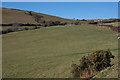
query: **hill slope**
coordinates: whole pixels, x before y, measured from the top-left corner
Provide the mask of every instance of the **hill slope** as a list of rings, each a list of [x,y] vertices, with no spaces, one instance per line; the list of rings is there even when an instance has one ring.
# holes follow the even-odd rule
[[[52,16],[40,13],[38,13],[30,11],[21,10],[15,9],[2,8],[2,12],[3,16],[2,15],[3,22],[1,23],[6,24],[11,24],[17,22],[18,23],[27,24],[27,23],[31,24],[42,23],[44,21],[53,21],[68,22],[74,22],[75,20],[60,18],[61,17]]]
[[[25,31],[15,32],[3,35],[3,77],[6,78],[21,78],[19,77],[26,78],[68,78],[72,77],[71,72],[71,64],[74,63],[78,63],[80,58],[83,56],[88,55],[90,52],[95,51],[101,49],[105,50],[106,49],[110,49],[115,57],[115,61],[117,60],[118,50],[118,42],[116,35],[114,34],[118,33],[110,30],[110,29],[96,26],[83,24],[84,25],[72,26],[65,26],[67,27],[61,26],[41,27],[40,29],[34,30]],[[115,77],[117,76],[112,76]]]
[[[33,17],[25,14],[25,11],[18,10],[14,10],[5,8],[2,8],[2,15],[3,13],[2,20],[3,22],[1,23],[5,24],[9,24],[17,22],[20,23],[36,23],[36,22]]]

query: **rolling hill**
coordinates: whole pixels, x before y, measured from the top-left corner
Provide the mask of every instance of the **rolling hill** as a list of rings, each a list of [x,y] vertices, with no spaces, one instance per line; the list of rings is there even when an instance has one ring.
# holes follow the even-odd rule
[[[3,69],[2,74],[3,78],[55,78],[72,78],[71,69],[71,64],[76,63],[78,63],[78,60],[83,56],[85,56],[94,51],[102,49],[110,49],[115,57],[115,59],[113,59],[111,63],[115,65],[102,71],[94,77],[97,78],[117,78],[118,72],[117,73],[118,67],[118,42],[117,35],[118,33],[106,27],[102,27],[94,25],[87,24],[85,20],[85,24],[77,25],[68,25],[64,26],[64,25],[60,26],[54,25],[50,27],[43,27],[37,28],[37,31],[35,26],[25,26],[20,27],[21,29],[16,30],[11,33],[5,34],[3,34],[2,38],[3,42],[2,47],[3,47],[2,60],[3,64],[2,65]],[[82,20],[76,20],[66,19],[54,16],[47,15],[45,14],[28,11],[14,9],[2,8],[2,12],[3,16],[2,17],[3,21],[2,24],[11,24],[15,23],[28,24],[44,24],[56,22],[65,23],[71,23],[69,24],[80,21]],[[12,29],[12,26],[1,26],[6,29],[8,29],[6,31]],[[118,24],[114,20],[114,25]],[[35,29],[33,29],[30,27],[35,27]],[[27,30],[26,29],[26,28],[31,28]],[[108,25],[108,23],[103,24],[106,25],[104,24]],[[110,22],[111,21],[107,21],[105,22]],[[24,28],[25,30],[21,30]],[[94,23],[94,20],[93,22],[90,23]]]
[[[93,51],[99,50],[101,49],[105,50],[106,49],[110,49],[115,57],[116,58],[112,60],[113,65],[117,60],[118,62],[118,40],[116,35],[114,35],[118,33],[107,28],[90,25],[86,24],[81,24],[83,25],[71,26],[59,26],[43,27],[39,28],[41,29],[34,30],[22,31],[9,33],[7,34],[3,34],[3,65],[3,77],[6,78],[54,78],[72,78],[71,69],[71,64],[75,63],[79,63],[80,58],[89,54]],[[112,76],[106,76],[108,74],[112,74],[112,71],[108,69],[106,73],[104,74],[107,78],[111,77]],[[116,72],[112,77],[115,78],[117,77],[117,70],[113,71],[115,72]],[[118,65],[116,65],[111,69],[116,68],[114,69],[118,68],[116,66]],[[95,77],[99,77],[103,75],[99,75]]]
[[[34,24],[39,23],[40,24],[44,22],[45,20],[46,22],[53,21],[57,21],[70,23],[71,22],[75,22],[75,20],[61,18],[59,17],[48,15],[40,13],[38,13],[30,11],[21,10],[15,9],[2,8],[2,15],[3,13],[2,18],[2,24],[8,24],[17,23],[28,24],[28,23],[30,24]]]

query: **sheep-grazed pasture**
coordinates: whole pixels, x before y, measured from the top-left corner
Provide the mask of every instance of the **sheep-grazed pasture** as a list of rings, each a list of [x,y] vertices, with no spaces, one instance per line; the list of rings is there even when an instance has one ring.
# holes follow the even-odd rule
[[[57,26],[47,27],[43,27],[39,29],[34,30],[22,31],[9,33],[7,34],[3,34],[3,58],[3,65],[2,63],[3,69],[3,78],[68,78],[72,77],[71,70],[71,64],[74,63],[78,63],[80,58],[85,55],[89,54],[90,52],[95,51],[101,49],[110,49],[115,56],[115,60],[117,60],[118,44],[118,40],[116,35],[114,34],[118,33],[107,28],[84,24],[85,25],[73,26]],[[117,76],[112,76],[115,77]]]

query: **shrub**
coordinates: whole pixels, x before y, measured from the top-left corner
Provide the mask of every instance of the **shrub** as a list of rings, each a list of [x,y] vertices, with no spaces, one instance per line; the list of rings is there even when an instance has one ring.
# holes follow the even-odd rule
[[[77,77],[84,78],[82,77],[87,78],[91,77],[94,75],[92,73],[98,72],[106,68],[111,66],[110,61],[111,63],[111,58],[114,58],[114,54],[113,56],[111,52],[108,48],[108,50],[100,50],[93,52],[90,54],[87,55],[89,56],[83,56],[80,60],[80,64],[79,65],[75,64],[72,64],[73,70],[72,71],[73,77]]]
[[[34,29],[38,29],[37,25],[36,27],[35,25]]]
[[[45,24],[42,26],[46,27],[49,25]]]
[[[54,26],[55,25],[53,21],[49,21],[45,23],[47,24],[45,25],[50,26]]]
[[[30,15],[32,16],[32,12],[30,11],[26,11],[25,14]]]
[[[22,31],[27,30],[29,30],[29,28],[27,27],[25,27],[21,29]]]
[[[7,31],[9,32],[13,32],[16,31],[12,28],[8,28]]]
[[[36,29],[41,28],[39,26],[35,26],[31,29]]]
[[[12,29],[13,31],[17,31],[19,26],[20,26],[20,23],[13,23],[12,25]]]
[[[92,60],[94,64],[94,68],[98,71],[99,71],[112,65],[109,63],[111,62],[111,58],[115,58],[114,57],[110,51],[109,48],[107,51],[103,50],[99,50],[95,52],[93,52],[94,58],[93,56]]]
[[[2,30],[2,34],[4,34],[8,33],[8,30]]]
[[[98,24],[98,22],[89,22],[89,24]]]
[[[0,34],[2,34],[2,30],[0,30]]]
[[[67,25],[67,23],[66,22],[62,22],[61,25]]]
[[[56,21],[55,20],[54,25],[58,25],[62,22],[59,21]]]
[[[5,34],[10,32],[14,32],[14,29],[12,28],[7,28],[9,29],[2,30],[2,34]]]
[[[88,21],[86,19],[82,19],[81,21]]]
[[[78,22],[73,23],[76,25],[80,25],[82,23]]]
[[[35,21],[39,23],[42,17],[43,19],[43,16],[39,15],[34,13],[34,14],[31,15],[35,18]]]

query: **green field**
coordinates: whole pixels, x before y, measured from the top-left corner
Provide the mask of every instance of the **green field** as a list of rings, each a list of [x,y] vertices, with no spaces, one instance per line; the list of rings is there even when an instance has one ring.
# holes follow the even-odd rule
[[[86,55],[93,51],[95,51],[101,49],[111,49],[112,52],[115,57],[115,58],[112,63],[118,61],[118,56],[117,58],[118,50],[118,40],[116,35],[117,33],[107,28],[99,27],[91,25],[83,24],[85,25],[73,26],[63,26],[43,27],[39,29],[35,30],[24,31],[14,32],[6,34],[3,34],[3,74],[3,78],[70,78],[72,77],[71,70],[71,64],[73,63],[77,63],[78,65],[79,60],[82,56]],[[115,76],[111,76],[113,77],[116,77],[117,73],[116,71]]]

